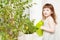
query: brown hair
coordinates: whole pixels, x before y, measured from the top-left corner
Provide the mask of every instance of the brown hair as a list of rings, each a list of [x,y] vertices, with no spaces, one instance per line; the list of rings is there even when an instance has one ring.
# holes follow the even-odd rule
[[[43,7],[43,9],[45,8],[49,8],[52,12],[51,16],[56,24],[56,17],[53,5],[48,3],[46,3]],[[45,20],[46,19],[44,15],[43,16],[43,11],[42,12],[42,18]]]

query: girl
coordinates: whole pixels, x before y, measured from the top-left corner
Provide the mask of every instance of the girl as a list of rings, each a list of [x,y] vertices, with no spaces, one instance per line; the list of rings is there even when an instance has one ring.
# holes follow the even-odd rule
[[[56,18],[54,8],[52,4],[47,3],[47,5],[46,3],[43,7],[42,14],[42,18],[44,22],[44,24],[41,28],[43,31],[44,29],[43,36],[43,40],[54,40],[53,37],[54,37],[54,33],[56,24]]]

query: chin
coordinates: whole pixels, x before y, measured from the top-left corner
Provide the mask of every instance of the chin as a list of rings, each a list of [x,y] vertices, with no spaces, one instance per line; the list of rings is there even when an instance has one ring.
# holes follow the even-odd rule
[[[48,17],[48,15],[45,15],[45,17]]]

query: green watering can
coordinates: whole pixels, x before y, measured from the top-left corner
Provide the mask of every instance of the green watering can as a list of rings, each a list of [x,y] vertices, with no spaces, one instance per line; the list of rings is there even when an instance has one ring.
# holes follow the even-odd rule
[[[40,29],[44,24],[44,23],[41,19],[36,25],[37,30],[36,31],[37,35],[39,36],[43,36],[43,31],[44,30]]]

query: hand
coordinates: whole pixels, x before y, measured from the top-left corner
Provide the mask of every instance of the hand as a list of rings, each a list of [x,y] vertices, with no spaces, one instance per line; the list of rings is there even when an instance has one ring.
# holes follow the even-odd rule
[[[42,29],[44,29],[43,25],[40,29],[44,30]]]

